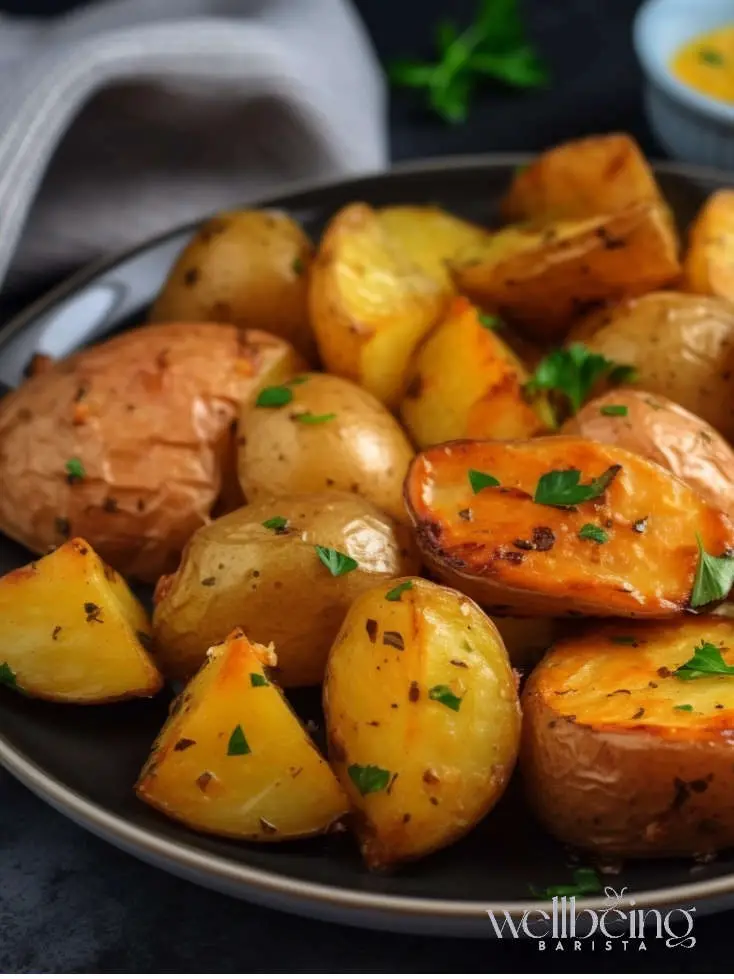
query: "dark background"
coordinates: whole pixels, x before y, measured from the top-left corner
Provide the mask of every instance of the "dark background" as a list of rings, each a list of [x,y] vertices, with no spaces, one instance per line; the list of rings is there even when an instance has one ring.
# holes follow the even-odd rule
[[[619,941],[612,952],[538,952],[531,944],[399,936],[318,923],[262,909],[197,888],[143,864],[86,833],[38,801],[9,776],[0,771],[0,972],[208,972],[408,972],[412,973],[479,972],[731,972],[725,938],[734,916],[719,915],[696,921],[697,946],[691,951],[669,950],[654,942],[646,953],[626,952]],[[646,126],[640,98],[641,77],[630,44],[631,22],[640,0],[527,0],[525,7],[530,30],[551,67],[553,82],[547,91],[521,95],[497,87],[480,95],[466,124],[451,128],[421,109],[419,99],[409,92],[394,93],[390,113],[391,150],[394,160],[449,154],[538,149],[587,132],[623,129],[633,133],[650,155],[661,155]],[[468,23],[475,0],[356,0],[383,60],[408,54],[429,56],[432,25],[447,14]],[[47,16],[79,5],[61,0],[0,0],[0,12]]]

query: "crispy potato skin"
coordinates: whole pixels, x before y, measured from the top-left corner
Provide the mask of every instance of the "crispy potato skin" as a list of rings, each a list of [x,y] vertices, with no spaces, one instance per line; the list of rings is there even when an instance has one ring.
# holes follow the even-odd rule
[[[275,497],[240,509],[203,528],[191,538],[175,576],[163,579],[157,588],[154,628],[158,658],[166,675],[187,678],[201,665],[208,647],[239,625],[255,642],[274,643],[278,659],[278,681],[283,687],[320,684],[330,646],[353,599],[376,583],[419,570],[419,563],[407,528],[395,523],[366,501],[348,493],[329,492]],[[316,545],[333,548],[358,561],[359,568],[335,578],[321,562],[315,550]],[[262,525],[275,515],[288,519],[287,531],[279,533]]]
[[[546,398],[540,397],[530,403],[523,393],[523,385],[530,379],[522,364],[498,333],[483,324],[478,310],[465,297],[457,297],[447,311],[446,315],[423,343],[413,361],[410,378],[400,410],[402,419],[419,448],[458,438],[527,438],[552,431],[553,417]]]
[[[324,234],[310,274],[309,308],[321,358],[328,372],[351,379],[390,407],[397,407],[405,387],[408,364],[414,349],[440,316],[450,296],[450,292],[413,263],[382,225],[377,212],[365,204],[355,203],[345,207],[333,217]]]
[[[175,568],[182,549],[193,532],[207,522],[221,492],[224,469],[235,461],[231,429],[240,405],[264,382],[295,370],[301,361],[286,342],[257,331],[240,332],[230,326],[204,324],[183,326],[168,324],[129,331],[57,363],[0,401],[0,529],[38,554],[74,535],[84,536],[103,559],[126,575],[150,581]],[[86,475],[80,480],[68,479],[67,462],[78,458]]]
[[[244,408],[239,429],[239,479],[248,502],[257,502],[267,497],[331,489],[353,492],[369,501],[395,519],[405,522],[407,518],[402,495],[403,482],[414,451],[400,425],[376,398],[343,378],[315,373],[301,376],[302,383],[293,386],[294,400],[285,406]],[[323,423],[312,424],[299,420],[301,415],[327,419]]]
[[[705,640],[721,647],[726,662],[733,663],[734,623],[718,617],[704,616],[667,623],[607,623],[556,644],[530,677],[522,698],[524,717],[520,768],[531,805],[551,833],[568,844],[619,857],[692,856],[734,845],[734,749],[730,738],[734,720],[734,688],[731,677],[707,677],[686,682],[670,674],[693,656],[694,648]],[[635,638],[636,647],[617,646],[609,637],[625,635]],[[674,709],[679,704],[692,705],[692,711]]]
[[[614,389],[586,404],[577,415],[567,421],[563,428],[564,433],[618,446],[647,458],[673,473],[713,506],[730,515],[734,514],[734,450],[711,426],[669,399],[643,391],[627,389]],[[625,416],[604,415],[603,411],[611,406],[623,406],[628,410]]]
[[[12,670],[18,689],[28,696],[67,703],[93,704],[154,695],[162,686],[162,677],[149,655],[152,631],[145,611],[120,575],[104,564],[87,542],[79,538],[66,542],[50,554],[27,566],[10,572],[0,579],[0,660]]]
[[[359,817],[356,826],[366,864],[374,869],[417,858],[442,847],[465,835],[496,803],[507,785],[514,766],[520,733],[520,714],[515,682],[501,638],[489,619],[465,595],[420,579],[412,579],[412,587],[401,594],[399,601],[388,601],[386,586],[375,587],[358,598],[350,609],[329,656],[324,695],[331,763]],[[389,785],[363,796],[348,770],[353,765],[375,765],[390,773]],[[430,696],[436,686],[445,686],[462,700],[457,711]]]
[[[450,264],[459,290],[482,307],[493,309],[524,328],[534,339],[550,341],[562,338],[578,312],[588,306],[642,294],[671,282],[679,276],[678,246],[665,211],[659,204],[641,203],[611,215],[561,222],[539,228],[507,228],[485,238],[482,245],[467,250]]]
[[[613,615],[650,618],[675,616],[688,606],[698,555],[696,536],[699,532],[708,553],[720,554],[734,545],[734,526],[726,515],[707,504],[695,492],[661,468],[623,449],[569,436],[555,436],[524,442],[453,442],[418,453],[406,480],[406,502],[424,558],[441,579],[465,592],[491,612],[519,616]],[[622,467],[603,496],[568,510],[534,503],[532,498],[540,477],[551,470],[580,469],[583,484],[617,464]],[[499,478],[500,485],[473,493],[467,478],[471,468]],[[589,522],[606,529],[610,539],[602,545],[578,538],[580,529]],[[634,530],[634,524],[646,517],[643,533]]]
[[[689,242],[684,261],[684,286],[692,292],[721,297],[734,302],[734,190],[720,190],[710,196],[697,216],[689,232]]]
[[[308,272],[313,252],[312,244],[300,226],[285,213],[265,210],[241,210],[219,213],[202,225],[178,258],[151,312],[151,322],[217,322],[266,331],[290,342],[311,365],[315,362],[316,350],[307,310]]]
[[[730,441],[734,440],[734,307],[721,299],[670,292],[658,292],[627,301],[590,315],[575,325],[567,340],[583,342],[591,349],[619,362],[637,367],[636,387],[656,395],[663,395],[709,423]]]
[[[138,798],[192,828],[219,835],[268,843],[327,833],[348,808],[347,800],[331,771],[268,673],[276,658],[270,650],[249,641],[239,629],[210,651],[205,665],[172,705],[170,716],[159,735],[136,786]],[[230,737],[239,726],[248,750],[230,751]]]

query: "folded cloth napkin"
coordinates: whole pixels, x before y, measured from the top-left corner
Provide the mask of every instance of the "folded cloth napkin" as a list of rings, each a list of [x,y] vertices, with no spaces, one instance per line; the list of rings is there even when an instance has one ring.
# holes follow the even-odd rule
[[[322,178],[383,168],[386,158],[383,79],[367,35],[348,0],[106,0],[51,22],[0,17],[0,286],[27,285],[32,278],[58,275],[81,263],[222,208],[251,200],[293,180]]]

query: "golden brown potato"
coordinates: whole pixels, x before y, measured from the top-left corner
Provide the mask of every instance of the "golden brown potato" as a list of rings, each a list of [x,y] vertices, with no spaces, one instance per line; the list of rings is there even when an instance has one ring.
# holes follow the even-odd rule
[[[328,372],[353,380],[391,408],[398,405],[405,386],[408,363],[416,346],[441,315],[450,295],[446,288],[416,265],[382,224],[378,213],[365,204],[355,203],[340,210],[332,219],[325,232],[311,270],[309,292],[310,313],[322,360]]]
[[[205,665],[174,703],[169,717],[158,737],[135,789],[140,799],[190,827],[219,835],[270,843],[329,832],[348,808],[347,800],[332,772],[269,675],[268,668],[276,661],[273,652],[248,640],[239,629],[209,651]]]
[[[720,555],[734,545],[734,525],[726,515],[710,506],[688,487],[661,468],[625,450],[569,436],[555,436],[523,442],[453,442],[418,453],[406,480],[406,501],[425,560],[441,579],[463,590],[491,612],[519,616],[612,615],[655,618],[675,616],[689,606],[698,559],[697,533],[709,554]]]
[[[207,648],[240,625],[255,642],[274,643],[278,659],[277,682],[286,687],[321,683],[329,648],[353,599],[377,582],[418,571],[419,564],[407,528],[399,526],[366,501],[347,493],[326,492],[273,498],[235,511],[197,532],[189,542],[177,573],[159,582],[154,619],[156,650],[164,672],[173,677],[188,677],[202,664]]]
[[[482,314],[463,297],[456,297],[445,316],[419,349],[412,362],[410,378],[401,407],[401,416],[415,443],[422,447],[457,438],[527,438],[550,431],[554,426],[553,414],[545,397],[528,398],[522,387],[530,379],[522,364],[496,331],[497,318]]]
[[[734,307],[720,299],[669,292],[660,292],[647,295],[590,315],[575,326],[568,339],[582,341],[592,350],[620,363],[633,365],[637,369],[636,386],[655,395],[665,396],[706,421],[730,441],[734,440]]]
[[[333,489],[357,493],[397,520],[407,520],[402,494],[403,481],[414,452],[405,434],[393,417],[376,398],[345,379],[329,375],[312,373],[298,377],[299,383],[290,387],[294,399],[284,405],[244,408],[239,430],[239,479],[248,502],[258,502],[267,497]]]
[[[566,843],[616,857],[688,856],[711,853],[734,844],[734,749],[729,735],[734,724],[734,679],[725,675],[702,675],[695,679],[683,679],[675,672],[696,655],[734,665],[734,622],[717,617],[706,616],[661,623],[607,623],[556,644],[530,677],[522,698],[524,718],[520,768],[532,806],[551,833]]]
[[[67,542],[47,556],[0,577],[0,682],[27,695],[47,700],[86,704],[152,696],[162,687],[162,678],[148,654],[151,648],[151,630],[146,613],[119,574],[104,564],[87,542],[78,538]]]
[[[314,363],[316,351],[307,308],[308,275],[313,249],[310,241],[299,225],[285,213],[265,210],[241,210],[220,213],[202,225],[178,258],[151,312],[151,322],[215,322],[266,331],[290,342],[310,363]]]
[[[640,455],[666,468],[692,488],[710,504],[734,517],[734,450],[715,429],[677,404],[661,396],[638,390],[613,389],[585,405],[579,413],[563,426],[564,433],[620,447]]]
[[[721,297],[730,301],[734,300],[734,190],[720,190],[710,196],[697,216],[689,232],[689,242],[684,261],[684,286],[692,292]]]
[[[355,822],[367,866],[383,867],[425,855],[462,837],[494,806],[507,785],[514,766],[520,733],[520,714],[515,682],[500,636],[488,618],[465,595],[420,579],[405,579],[370,589],[353,603],[330,653],[324,692],[330,761],[360,819]]]
[[[502,214],[507,222],[577,220],[602,214],[611,214],[640,203],[663,203],[661,193],[651,169],[635,140],[625,132],[586,137],[561,144],[541,154],[529,166],[518,169],[502,206]]]
[[[241,403],[252,397],[261,385],[292,375],[302,363],[291,346],[282,340],[256,331],[239,332],[233,327],[214,324],[180,325],[166,324],[129,331],[58,362],[0,401],[0,530],[39,554],[73,536],[84,536],[107,562],[124,574],[154,582],[160,574],[175,569],[181,550],[192,533],[209,519],[228,477],[225,470],[236,465],[232,428]]]
[[[486,236],[481,245],[468,248],[450,264],[458,289],[479,305],[493,310],[522,326],[536,339],[550,341],[562,338],[579,311],[591,305],[642,294],[671,282],[680,272],[676,241],[661,205],[642,203],[611,215],[561,222],[539,228],[511,227]]]

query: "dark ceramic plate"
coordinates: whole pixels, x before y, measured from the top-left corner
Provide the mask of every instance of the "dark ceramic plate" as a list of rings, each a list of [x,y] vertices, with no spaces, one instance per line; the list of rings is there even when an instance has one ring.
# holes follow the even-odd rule
[[[0,691],[0,762],[39,796],[90,830],[143,859],[212,888],[275,907],[326,919],[409,932],[491,935],[487,909],[517,911],[550,905],[532,897],[528,886],[569,882],[569,855],[531,820],[514,785],[493,814],[464,840],[445,851],[386,877],[365,872],[349,837],[269,847],[220,840],[196,834],[164,818],[137,801],[131,787],[166,712],[168,697],[162,695],[152,701],[100,707],[57,706],[23,699],[9,691]],[[60,356],[88,341],[138,321],[157,292],[175,255],[191,233],[187,227],[77,276],[0,331],[0,383],[17,385],[30,355],[37,350]],[[402,202],[438,203],[485,224],[494,221],[497,202],[521,157],[485,157],[416,164],[385,174],[296,191],[266,203],[288,209],[316,236],[335,209],[357,198],[378,205]],[[717,909],[734,905],[734,855],[703,865],[687,861],[636,862],[603,879],[617,891],[626,886],[633,893],[638,907]],[[728,182],[724,173],[661,165],[657,174],[682,226],[686,224],[707,194]],[[30,560],[26,550],[0,536],[0,573]],[[295,706],[308,717],[316,707],[306,698]],[[587,906],[606,906],[604,898],[594,899]]]

